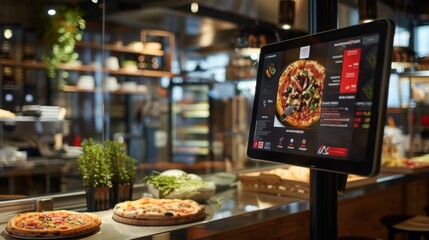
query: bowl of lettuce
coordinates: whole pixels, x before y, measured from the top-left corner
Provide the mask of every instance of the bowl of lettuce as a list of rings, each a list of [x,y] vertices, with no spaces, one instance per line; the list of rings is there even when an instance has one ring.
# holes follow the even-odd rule
[[[157,198],[180,199],[190,199],[194,200],[198,202],[205,202],[209,198],[215,194],[216,187],[214,183],[209,181],[204,181],[200,176],[193,174],[189,174],[181,170],[175,169],[160,172],[152,172],[152,174],[144,179],[147,184],[148,190],[153,196]]]

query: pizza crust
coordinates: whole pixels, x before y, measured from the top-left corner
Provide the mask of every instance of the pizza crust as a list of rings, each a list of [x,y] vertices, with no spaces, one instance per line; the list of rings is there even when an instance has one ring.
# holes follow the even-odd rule
[[[161,219],[163,220],[157,219],[131,219],[114,214],[113,217],[114,220],[121,223],[134,225],[143,226],[165,226],[182,224],[194,222],[199,221],[205,219],[206,215],[205,211],[201,213],[191,217],[174,219]]]

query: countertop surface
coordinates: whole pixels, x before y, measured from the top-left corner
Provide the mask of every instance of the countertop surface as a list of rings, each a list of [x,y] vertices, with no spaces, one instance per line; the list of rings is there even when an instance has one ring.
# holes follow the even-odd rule
[[[257,223],[299,212],[304,211],[309,209],[308,199],[304,198],[289,197],[240,191],[240,186],[217,193],[207,201],[206,210],[208,216],[204,220],[191,223],[172,226],[136,226],[119,223],[112,219],[113,210],[94,212],[102,218],[102,224],[100,229],[97,233],[81,238],[85,239],[159,239],[185,239],[189,238],[189,228],[199,229],[198,233],[203,235],[212,232],[223,231],[229,229],[233,229]],[[355,185],[351,188],[347,189],[345,193],[339,196],[339,200],[344,199],[357,197],[372,191],[383,189],[389,186],[419,178],[426,177],[427,173],[409,175],[401,174],[381,174],[370,182],[364,182],[361,186]],[[11,239],[4,231],[6,223],[0,224],[0,239]]]
[[[100,211],[94,213],[102,218],[102,224],[98,233],[85,237],[81,239],[116,239],[142,239],[156,235],[163,234],[167,234],[172,231],[187,229],[192,226],[196,226],[222,221],[229,218],[242,217],[249,213],[256,212],[276,206],[296,206],[295,210],[302,209],[302,207],[298,207],[300,201],[305,205],[307,200],[303,199],[284,197],[278,197],[273,195],[249,193],[243,193],[236,189],[231,189],[215,195],[207,201],[206,210],[207,216],[204,220],[191,223],[171,226],[137,226],[129,225],[117,222],[112,218],[113,214],[113,210]],[[11,239],[4,231],[6,223],[0,226],[0,239]]]

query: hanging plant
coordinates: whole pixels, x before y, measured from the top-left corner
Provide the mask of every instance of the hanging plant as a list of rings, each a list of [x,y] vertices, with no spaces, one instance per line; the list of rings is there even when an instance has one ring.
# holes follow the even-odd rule
[[[48,76],[53,78],[55,77],[58,66],[63,63],[68,63],[78,58],[78,53],[75,52],[75,46],[76,42],[81,40],[83,35],[83,31],[85,28],[85,21],[82,17],[82,12],[77,8],[73,8],[62,5],[56,8],[56,14],[49,19],[47,23],[44,38],[47,51],[43,59],[47,66]]]

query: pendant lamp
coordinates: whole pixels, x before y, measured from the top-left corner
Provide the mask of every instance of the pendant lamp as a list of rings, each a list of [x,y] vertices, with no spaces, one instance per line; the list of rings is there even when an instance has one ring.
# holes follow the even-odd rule
[[[295,2],[290,0],[280,0],[279,5],[278,19],[278,23],[282,28],[283,29],[288,30],[286,29],[291,29],[294,23],[295,13]]]
[[[375,20],[377,17],[377,1],[375,0],[358,0],[359,14],[359,21],[362,23],[369,22]]]

